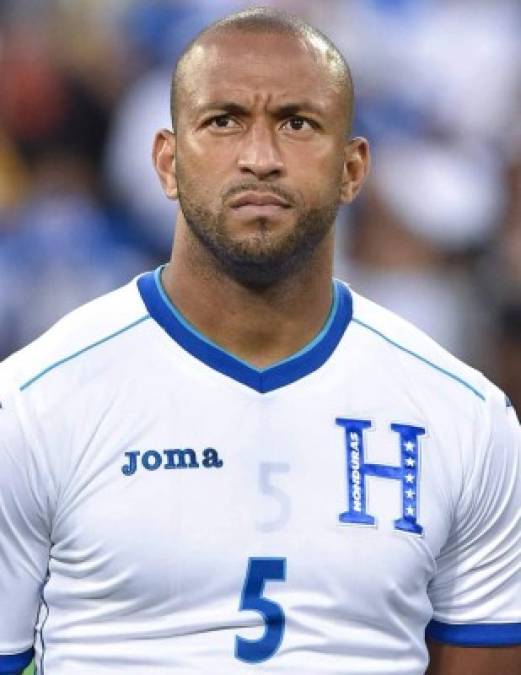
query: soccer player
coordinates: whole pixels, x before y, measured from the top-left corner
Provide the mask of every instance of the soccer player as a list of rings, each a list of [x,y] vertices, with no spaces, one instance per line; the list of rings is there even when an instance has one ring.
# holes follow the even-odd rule
[[[520,429],[513,408],[498,388],[404,321],[332,279],[333,224],[339,204],[353,201],[369,169],[368,142],[350,135],[353,93],[348,66],[329,40],[299,19],[257,8],[234,15],[206,29],[182,55],[174,76],[172,94],[173,130],[158,132],[152,156],[167,197],[181,202],[170,263],[71,313],[41,338],[3,363],[0,379],[0,673],[18,673],[34,655],[38,671],[49,675],[290,673],[301,675],[421,675],[519,675],[521,668],[521,519]]]

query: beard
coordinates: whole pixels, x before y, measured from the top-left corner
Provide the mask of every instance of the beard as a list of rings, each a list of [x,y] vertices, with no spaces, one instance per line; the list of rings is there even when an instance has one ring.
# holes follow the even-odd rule
[[[221,201],[222,207],[215,212],[208,209],[196,195],[194,189],[184,189],[184,183],[178,173],[178,197],[181,210],[188,226],[197,239],[210,254],[224,273],[243,285],[254,288],[266,288],[293,276],[304,267],[317,247],[331,231],[337,214],[339,202],[338,195],[332,195],[318,206],[307,208],[299,207],[295,195],[275,185],[259,183],[241,183],[226,191]],[[292,205],[296,213],[296,220],[290,232],[276,236],[268,218],[260,217],[252,221],[256,232],[243,239],[233,237],[226,226],[226,216],[225,199],[244,191],[268,191],[278,195]]]

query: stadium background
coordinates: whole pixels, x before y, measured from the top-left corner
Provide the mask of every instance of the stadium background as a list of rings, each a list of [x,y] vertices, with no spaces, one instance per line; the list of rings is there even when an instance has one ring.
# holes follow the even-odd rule
[[[521,407],[521,43],[521,6],[517,0],[282,0],[264,3],[298,13],[326,32],[346,54],[353,68],[357,93],[355,133],[367,135],[373,147],[373,172],[360,200],[348,211],[342,210],[338,216],[336,274],[350,282],[354,288],[407,317],[457,355],[484,371]],[[232,11],[259,3],[229,0],[1,0],[0,13],[0,360],[33,339],[67,311],[167,259],[176,207],[163,198],[149,159],[154,129],[169,125],[168,87],[172,64],[189,39],[209,22]]]

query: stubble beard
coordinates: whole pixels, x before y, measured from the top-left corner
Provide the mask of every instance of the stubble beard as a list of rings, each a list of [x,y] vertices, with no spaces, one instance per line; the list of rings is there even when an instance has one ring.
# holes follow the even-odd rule
[[[301,210],[291,231],[282,237],[274,235],[266,218],[258,218],[255,223],[256,233],[244,239],[237,239],[230,235],[226,227],[226,219],[224,207],[215,213],[211,211],[198,201],[193,199],[184,190],[179,189],[179,203],[186,222],[197,239],[210,254],[222,272],[243,285],[254,288],[267,288],[287,279],[302,270],[311,259],[315,250],[332,229],[338,209],[338,199],[325,202],[318,207]]]

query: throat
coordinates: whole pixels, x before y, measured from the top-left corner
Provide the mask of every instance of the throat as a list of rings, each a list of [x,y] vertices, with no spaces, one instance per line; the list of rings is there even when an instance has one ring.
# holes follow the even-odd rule
[[[320,339],[333,319],[336,305],[335,287],[330,277],[320,293],[315,279],[309,294],[300,288],[292,292],[288,288],[281,292],[258,292],[242,287],[230,289],[220,288],[219,292],[195,293],[193,283],[185,290],[172,279],[172,268],[168,266],[158,272],[157,281],[165,301],[195,337],[208,343],[249,366],[260,370],[268,368],[303,353]]]

